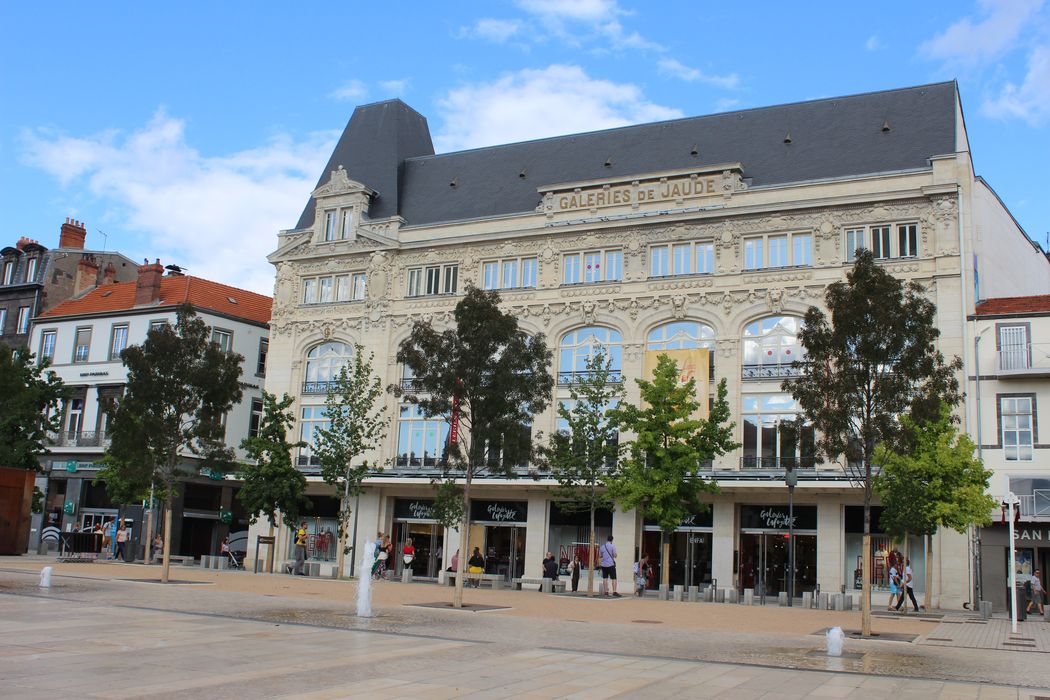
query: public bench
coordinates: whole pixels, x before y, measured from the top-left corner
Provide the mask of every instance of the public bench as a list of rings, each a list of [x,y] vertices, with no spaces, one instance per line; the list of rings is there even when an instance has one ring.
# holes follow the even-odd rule
[[[558,592],[565,592],[566,588],[566,581],[559,579],[553,579],[538,577],[523,577],[512,579],[512,587],[516,590],[523,590],[523,585],[537,585],[543,592],[551,592],[551,590]]]
[[[502,589],[506,578],[500,574],[475,574],[465,573],[465,585],[477,580],[481,582],[489,582],[494,590]],[[454,586],[456,578],[458,574],[455,572],[445,572],[445,578],[448,586]]]
[[[195,557],[187,555],[169,555],[169,559],[171,563],[176,563],[185,566],[194,566],[196,563]],[[163,564],[163,554],[158,554],[154,562],[158,564]]]

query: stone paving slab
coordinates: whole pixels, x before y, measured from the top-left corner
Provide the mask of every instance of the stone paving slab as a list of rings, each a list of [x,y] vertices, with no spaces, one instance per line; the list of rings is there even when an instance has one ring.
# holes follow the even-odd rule
[[[1050,624],[1041,619],[1030,619],[1016,623],[1018,632],[1013,634],[1010,620],[993,618],[986,621],[964,620],[950,621],[944,620],[931,631],[919,639],[920,644],[932,646],[997,650],[1023,652],[1050,653]]]

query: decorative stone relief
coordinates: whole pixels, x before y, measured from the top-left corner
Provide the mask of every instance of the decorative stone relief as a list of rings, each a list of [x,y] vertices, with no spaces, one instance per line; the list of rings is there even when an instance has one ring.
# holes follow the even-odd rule
[[[784,289],[768,289],[766,295],[767,306],[772,314],[780,314],[783,308],[784,294]]]

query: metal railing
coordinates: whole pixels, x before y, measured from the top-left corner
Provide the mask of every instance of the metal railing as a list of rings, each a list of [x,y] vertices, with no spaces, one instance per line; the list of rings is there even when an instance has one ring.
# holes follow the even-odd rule
[[[110,445],[110,438],[106,435],[105,431],[63,431],[56,433],[51,433],[49,436],[54,446],[65,447],[104,447]]]
[[[337,383],[332,380],[325,380],[323,381],[308,381],[304,382],[302,392],[304,395],[308,394],[312,395],[323,394],[327,394],[329,390],[335,388]]]
[[[591,377],[592,372],[584,370],[579,371],[559,371],[557,377],[557,381],[559,385],[567,385],[572,384],[575,378],[587,379]],[[618,370],[609,371],[609,383],[619,384],[623,382],[622,373]]]
[[[787,457],[742,456],[740,462],[741,469],[785,470],[789,469],[812,470],[816,468],[817,460],[815,456]]]
[[[804,370],[800,367],[794,367],[792,363],[780,363],[776,364],[746,364],[742,365],[742,380],[761,380],[785,378],[800,376]]]
[[[1005,348],[996,351],[996,368],[998,373],[1003,376],[1017,375],[1021,376],[1044,375],[1050,376],[1050,344],[1028,344],[1021,345]]]

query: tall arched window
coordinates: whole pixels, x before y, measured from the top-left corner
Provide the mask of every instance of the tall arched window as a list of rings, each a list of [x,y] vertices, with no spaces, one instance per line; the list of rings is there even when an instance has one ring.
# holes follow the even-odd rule
[[[798,371],[791,366],[794,361],[803,359],[804,353],[796,335],[803,324],[800,318],[788,316],[774,316],[760,319],[745,327],[743,342],[743,360],[742,377],[746,380],[757,380],[774,379],[798,375]]]
[[[715,375],[715,336],[714,329],[708,325],[693,321],[677,321],[658,326],[650,331],[647,338],[647,350],[669,350],[705,348],[709,350],[709,375],[712,380]]]
[[[615,379],[619,380],[622,367],[622,335],[617,331],[608,327],[592,326],[578,329],[565,334],[561,339],[559,347],[558,385],[570,384],[574,377],[586,372],[587,361],[601,349],[607,356],[611,363],[610,371]]]
[[[329,341],[314,347],[307,354],[306,371],[302,394],[326,394],[331,383],[342,367],[346,366],[352,358],[353,348],[345,343]]]

